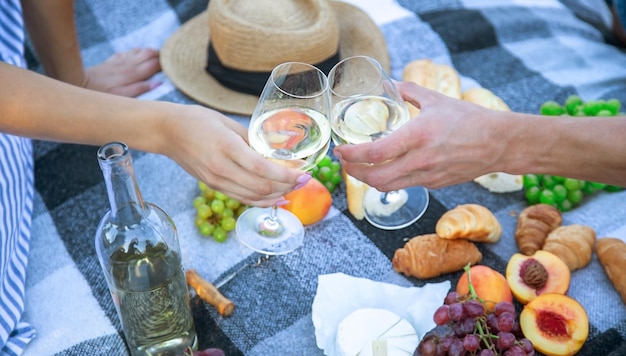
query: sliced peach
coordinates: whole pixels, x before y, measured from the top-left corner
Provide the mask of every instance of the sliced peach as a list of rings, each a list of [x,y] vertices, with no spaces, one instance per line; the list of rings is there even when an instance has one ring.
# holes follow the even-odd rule
[[[508,262],[506,270],[506,278],[509,286],[514,296],[520,303],[525,304],[542,294],[547,293],[554,293],[565,294],[569,288],[570,278],[570,271],[568,267],[562,260],[552,253],[538,249],[533,255],[528,256],[518,253],[513,255]]]
[[[520,315],[520,325],[524,336],[530,340],[537,351],[549,356],[566,356],[576,354],[581,348],[588,337],[589,327],[588,316],[582,305],[572,298],[562,294],[552,293],[545,293],[537,297],[525,305]]]
[[[492,311],[496,304],[502,301],[513,302],[513,297],[506,279],[501,273],[485,265],[473,265],[469,270],[472,285],[478,297],[483,301],[485,306],[488,310]],[[469,291],[467,272],[464,272],[457,283],[456,289],[457,293],[465,296]]]

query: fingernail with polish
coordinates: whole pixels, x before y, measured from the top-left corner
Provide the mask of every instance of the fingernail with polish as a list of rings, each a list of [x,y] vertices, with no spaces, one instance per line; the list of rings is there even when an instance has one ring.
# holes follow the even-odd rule
[[[301,175],[296,179],[297,184],[294,189],[296,190],[301,188],[309,182],[312,177],[309,173]]]
[[[150,90],[154,89],[162,84],[162,82],[160,81],[155,81],[150,83]]]
[[[281,200],[275,203],[276,206],[281,206],[285,205],[289,203],[289,200],[283,200],[285,199]]]

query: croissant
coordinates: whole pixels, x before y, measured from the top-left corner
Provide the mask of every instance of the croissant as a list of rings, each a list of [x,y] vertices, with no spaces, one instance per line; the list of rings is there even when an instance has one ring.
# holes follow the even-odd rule
[[[618,238],[605,237],[598,239],[596,246],[596,251],[599,261],[603,267],[609,279],[622,298],[622,300],[626,305],[626,243]]]
[[[434,234],[425,234],[416,236],[407,241],[403,247],[396,250],[393,257],[392,262],[394,270],[407,276],[411,276],[422,279],[432,278],[447,273],[458,271],[468,264],[476,264],[482,260],[482,254],[478,249],[474,243],[463,239],[457,240],[451,240],[443,239]]]
[[[477,242],[496,242],[500,238],[502,231],[501,226],[497,219],[489,209],[481,205],[475,204],[459,205],[443,214],[437,223],[435,229],[438,236],[445,239],[455,239],[462,238]]]
[[[542,249],[548,234],[562,224],[562,215],[558,209],[548,204],[537,204],[526,207],[520,214],[518,218],[515,234],[515,240],[521,253],[528,256],[532,255],[538,250]]]
[[[547,237],[542,249],[552,253],[564,261],[571,271],[585,267],[591,260],[596,238],[595,231],[590,227],[582,225],[572,224],[574,225],[561,226],[552,231]]]

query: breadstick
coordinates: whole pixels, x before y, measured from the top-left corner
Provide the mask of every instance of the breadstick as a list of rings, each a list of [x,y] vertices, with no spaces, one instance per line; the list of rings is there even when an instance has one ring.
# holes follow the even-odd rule
[[[186,271],[186,278],[187,284],[193,288],[201,299],[205,301],[216,308],[220,315],[225,316],[231,316],[235,306],[231,300],[227,298],[212,284],[208,281],[202,278],[195,270],[191,269]]]

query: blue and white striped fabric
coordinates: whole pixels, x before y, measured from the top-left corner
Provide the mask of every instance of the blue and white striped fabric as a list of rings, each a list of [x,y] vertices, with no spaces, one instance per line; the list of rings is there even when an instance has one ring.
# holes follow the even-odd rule
[[[31,221],[33,205],[34,183],[32,143],[30,139],[0,133],[0,355],[18,355],[22,353],[26,345],[35,335],[34,329],[27,323],[22,321],[25,299],[25,280],[29,249]],[[24,50],[24,33],[19,0],[3,0],[0,4],[0,60],[21,67],[25,67]]]

